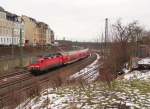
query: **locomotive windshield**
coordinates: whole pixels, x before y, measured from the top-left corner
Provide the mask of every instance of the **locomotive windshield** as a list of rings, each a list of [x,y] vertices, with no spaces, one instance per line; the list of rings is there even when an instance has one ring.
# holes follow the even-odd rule
[[[38,63],[42,60],[44,59],[48,59],[62,56],[62,54],[60,53],[49,53],[51,54],[47,54],[45,55],[36,57],[31,60],[31,63],[34,64]]]
[[[60,56],[63,56],[59,53],[50,53],[52,54],[45,55],[44,58],[52,58]]]
[[[35,64],[38,63],[38,57],[34,57],[33,59],[32,57],[31,64]]]

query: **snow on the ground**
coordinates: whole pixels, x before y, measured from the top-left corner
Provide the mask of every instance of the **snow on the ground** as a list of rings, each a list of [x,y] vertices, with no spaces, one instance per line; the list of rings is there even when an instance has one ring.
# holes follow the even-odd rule
[[[136,80],[134,79],[143,80],[150,80],[150,70],[137,70],[131,71],[125,68],[123,68],[124,73],[125,71],[124,79],[127,80]],[[137,64],[138,64],[141,65],[139,64],[146,65],[150,65],[150,57],[146,57],[148,58],[144,58],[137,62]]]
[[[124,68],[122,69],[125,74],[129,72],[131,70]]]
[[[138,64],[149,65],[150,65],[150,57],[146,57],[148,58],[144,58],[139,61],[138,60]]]
[[[99,83],[92,83],[92,84],[84,86],[85,87],[79,86],[68,86],[60,87],[56,89],[51,89],[51,88],[42,92],[41,95],[41,96],[35,98],[27,105],[23,107],[20,108],[23,109],[72,109],[74,106],[74,108],[85,109],[105,109],[103,108],[110,109],[114,108],[118,109],[118,107],[123,108],[127,108],[132,109],[136,108],[137,109],[148,109],[150,106],[150,92],[142,93],[139,89],[133,88],[127,83],[121,85],[117,85],[115,86],[117,87],[112,90],[106,88],[106,85],[103,85]],[[123,106],[125,107],[120,107]]]
[[[100,57],[97,53],[96,56],[97,54],[97,59],[91,64],[86,67],[80,71],[74,74],[69,77],[70,80],[78,79],[82,79],[89,83],[90,82],[94,82],[92,81],[96,80],[99,75],[99,73],[98,69],[99,65],[97,65],[98,61],[100,58]]]
[[[143,80],[150,80],[150,71],[145,71],[147,70],[143,71],[139,71],[135,70],[136,71],[133,71],[124,75],[124,79],[127,80],[136,80],[134,79]]]
[[[113,88],[109,89],[106,84],[99,82],[93,82],[97,77],[99,74],[97,70],[96,70],[98,66],[96,65],[98,61],[99,57],[97,54],[97,59],[95,62],[88,66],[84,69],[71,76],[70,79],[81,79],[79,78],[89,81],[87,82],[91,84],[84,85],[86,86],[78,85],[64,86],[57,88],[50,88],[45,90],[38,96],[32,99],[30,102],[28,101],[25,103],[20,104],[16,109],[70,109],[74,108],[85,109],[102,109],[106,108],[107,109],[119,109],[117,108],[123,109],[121,108],[128,109],[149,109],[150,105],[150,93],[149,89],[150,87],[149,82],[148,80],[146,84],[145,81],[141,83],[142,80],[149,79],[150,75],[150,71],[134,71],[130,73],[129,74],[129,70],[124,69],[126,72],[125,77],[124,75],[125,80],[130,80],[132,79],[133,81],[117,81],[113,86]],[[136,81],[134,82],[134,79],[138,79],[141,81]]]

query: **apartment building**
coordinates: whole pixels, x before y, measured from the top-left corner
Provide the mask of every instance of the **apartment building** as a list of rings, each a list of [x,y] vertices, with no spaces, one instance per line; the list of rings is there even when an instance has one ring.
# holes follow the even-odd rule
[[[54,39],[54,35],[52,31],[47,24],[43,22],[39,22],[34,19],[27,16],[24,16],[23,14],[22,18],[24,23],[25,33],[25,45],[28,46],[45,45],[52,43]]]
[[[22,22],[21,24],[21,19],[20,17],[16,15],[6,11],[1,7],[0,8],[0,45],[20,45],[20,29],[22,29],[22,39],[21,37],[22,41],[21,41],[24,45],[24,28]]]
[[[24,15],[21,16],[21,17],[23,21],[24,25],[25,35],[25,45],[36,45],[37,41],[36,32],[37,21],[34,19]]]
[[[0,45],[20,45],[20,42],[22,42],[22,45],[28,46],[45,45],[52,43],[54,43],[54,34],[53,32],[46,23],[37,21],[34,19],[30,17],[23,15],[21,17],[6,11],[1,7],[0,8]],[[20,35],[20,30],[21,32],[22,35]]]
[[[47,43],[46,39],[47,41],[46,37],[48,33],[47,34],[48,25],[43,22],[37,22],[36,35],[37,39],[38,37],[37,44],[38,45],[46,45],[46,41]]]
[[[47,28],[46,33],[46,43],[47,45],[55,43],[54,42],[54,35],[53,31],[49,28]]]

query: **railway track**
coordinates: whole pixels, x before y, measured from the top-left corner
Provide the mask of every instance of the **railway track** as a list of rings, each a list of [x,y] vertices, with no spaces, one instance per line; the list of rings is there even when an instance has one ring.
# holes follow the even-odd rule
[[[31,73],[25,70],[21,70],[23,71],[18,71],[10,74],[8,75],[1,76],[0,81],[0,89],[11,85],[16,83],[22,80],[26,80],[29,76],[31,79],[32,75],[30,74]]]
[[[84,67],[93,62],[96,58],[95,54],[94,56],[93,54],[91,57],[81,60],[75,63],[73,63],[69,65],[64,66],[60,68],[58,68],[51,70],[47,73],[39,76],[34,76],[29,73],[30,72],[19,73],[12,76],[14,77],[10,77],[10,75],[7,77],[14,78],[6,81],[8,82],[3,82],[3,85],[0,81],[0,108],[6,106],[10,106],[9,102],[12,102],[10,97],[12,92],[18,96],[20,96],[24,91],[25,93],[29,90],[32,90],[36,84],[37,86],[38,84],[38,88],[39,86],[41,90],[43,90],[47,87],[47,83],[50,83],[51,87],[55,84],[55,86],[58,86],[62,84],[56,84],[57,82],[59,83],[61,79],[61,82],[66,79],[66,78],[74,73],[78,72],[80,70]],[[0,80],[4,80],[4,77],[0,79]],[[28,96],[24,99],[20,101],[24,101]],[[15,107],[17,105],[16,103]],[[17,94],[19,93],[20,95]]]
[[[97,59],[91,64],[85,68],[71,76],[70,76],[69,80],[74,81],[81,81],[87,83],[93,82],[93,81],[97,80],[97,79],[99,75],[99,67],[100,67],[98,62],[100,58],[98,54],[97,55]]]
[[[18,71],[11,73],[1,76],[0,77],[0,81],[1,81],[6,78],[12,77],[13,76],[22,74],[28,72],[25,70],[20,70],[22,71]]]

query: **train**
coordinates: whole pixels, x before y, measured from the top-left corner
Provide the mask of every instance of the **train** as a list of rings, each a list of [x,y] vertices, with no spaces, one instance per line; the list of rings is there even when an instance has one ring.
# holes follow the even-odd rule
[[[82,50],[77,50],[68,52],[64,52],[52,53],[48,54],[45,56],[43,56],[39,58],[33,63],[28,66],[28,70],[32,73],[36,74],[40,73],[44,71],[46,71],[50,69],[55,68],[59,66],[61,66],[72,63],[85,58],[89,56],[90,56],[90,52],[89,49],[84,49]]]

